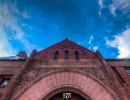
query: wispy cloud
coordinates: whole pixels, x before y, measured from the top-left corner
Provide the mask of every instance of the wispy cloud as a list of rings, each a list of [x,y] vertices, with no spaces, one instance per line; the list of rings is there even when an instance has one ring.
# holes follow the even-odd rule
[[[0,43],[1,43],[0,47],[0,51],[1,55],[0,56],[5,56],[12,55],[14,53],[12,49],[12,47],[9,42],[8,38],[8,34],[6,32],[5,27],[7,26],[11,26],[9,25],[13,23],[9,21],[12,21],[8,19],[10,19],[11,18],[12,19],[11,16],[9,15],[8,6],[9,5],[0,5]]]
[[[115,12],[118,8],[121,12],[122,10],[122,13],[126,15],[130,15],[129,12],[130,14],[130,0],[113,0],[113,3],[112,4],[115,10]],[[111,12],[113,12],[113,9],[110,9]]]
[[[98,0],[99,8],[100,8],[98,13],[99,15],[100,16],[101,16],[101,12],[104,7],[105,9],[104,0]]]
[[[92,42],[94,39],[93,35],[91,35],[88,43],[89,45],[93,43]]]
[[[111,47],[117,48],[119,51],[118,53],[120,54],[116,57],[121,58],[128,58],[126,57],[130,58],[130,38],[129,40],[130,34],[130,28],[127,28],[127,29],[123,31],[120,35],[116,35],[114,39],[115,40],[110,40],[106,39],[106,44],[110,46]]]
[[[109,7],[109,9],[111,13],[114,17],[116,16],[116,12],[117,8],[115,5],[116,4],[111,4]]]
[[[7,36],[4,31],[1,27],[1,23],[0,26],[0,56],[6,56],[11,55],[15,52],[12,48],[7,38]]]
[[[89,41],[88,40],[89,48],[90,49],[96,51],[98,48],[98,46],[96,46],[93,44],[94,40],[93,34],[92,36],[91,34]]]
[[[94,46],[93,49],[94,51],[98,50],[99,47],[98,46]]]
[[[5,3],[1,3],[0,6],[0,43],[1,43],[0,47],[0,51],[1,55],[0,56],[8,56],[16,53],[15,52],[15,51],[9,41],[10,39],[10,41],[15,39],[16,40],[17,40],[22,43],[24,47],[27,50],[29,50],[35,47],[31,44],[30,44],[28,40],[27,40],[25,35],[26,35],[24,31],[21,27],[18,21],[20,20],[15,16],[19,16],[25,18],[29,18],[29,15],[27,11],[21,12],[17,9],[16,3],[4,2]],[[9,28],[10,30],[10,32],[7,32],[6,29]]]
[[[99,11],[99,15],[101,15],[101,13],[102,9],[107,8],[108,8],[111,14],[115,17],[117,14],[117,10],[122,12],[122,14],[127,15],[129,18],[130,16],[130,0],[112,0],[112,3],[108,5],[106,5],[104,4],[105,0],[98,0],[99,5],[100,9]]]

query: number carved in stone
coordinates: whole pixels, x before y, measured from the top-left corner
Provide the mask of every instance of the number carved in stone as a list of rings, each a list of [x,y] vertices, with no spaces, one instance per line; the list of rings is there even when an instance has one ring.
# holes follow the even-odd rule
[[[63,99],[67,99],[71,98],[71,93],[63,93]]]

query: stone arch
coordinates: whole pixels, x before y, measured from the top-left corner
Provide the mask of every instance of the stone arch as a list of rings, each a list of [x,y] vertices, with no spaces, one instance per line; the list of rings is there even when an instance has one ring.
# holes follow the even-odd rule
[[[102,100],[102,97],[105,100],[117,100],[117,98],[116,98],[109,92],[110,90],[106,88],[104,88],[104,86],[93,79],[84,75],[79,73],[66,71],[67,72],[58,72],[51,74],[50,74],[38,81],[30,87],[27,89],[16,98],[19,100],[41,100],[41,98],[43,98],[51,92],[55,90],[56,89],[63,87],[71,87],[75,89],[77,89],[81,91],[85,94],[89,96],[92,100]]]
[[[84,98],[86,100],[92,100],[88,95],[87,96],[85,92],[84,94],[84,92],[79,90],[77,87],[71,86],[63,86],[65,87],[60,86],[56,88],[56,89],[49,93],[45,96],[43,96],[45,95],[41,96],[40,100],[48,100],[55,95],[59,93],[67,91],[68,92],[72,92],[77,94]]]

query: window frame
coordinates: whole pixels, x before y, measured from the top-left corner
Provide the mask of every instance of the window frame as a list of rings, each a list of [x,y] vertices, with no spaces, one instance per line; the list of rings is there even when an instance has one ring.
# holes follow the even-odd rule
[[[8,80],[8,82],[6,86],[0,86],[0,89],[7,87],[11,79],[12,75],[8,74],[10,75],[6,74],[8,75],[0,75],[0,85],[2,85],[5,80]]]
[[[65,60],[68,60],[69,58],[69,51],[67,49],[65,52]]]
[[[3,78],[0,83],[0,88],[4,88],[8,86],[10,79],[8,78]]]
[[[77,51],[75,51],[75,59],[78,60],[79,60],[79,52]]]
[[[54,56],[54,60],[58,60],[59,56],[59,51],[55,51]]]
[[[130,75],[130,67],[125,67],[125,70],[128,75]]]

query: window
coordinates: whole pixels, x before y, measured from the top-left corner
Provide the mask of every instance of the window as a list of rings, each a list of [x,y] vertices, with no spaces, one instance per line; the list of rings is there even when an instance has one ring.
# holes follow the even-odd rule
[[[65,60],[68,60],[68,51],[65,51]]]
[[[79,55],[78,51],[75,51],[75,59],[78,60],[79,60]]]
[[[126,69],[127,72],[130,76],[130,69]]]
[[[59,52],[57,50],[54,54],[54,59],[57,60],[58,58]]]
[[[0,83],[0,88],[3,88],[7,86],[9,81],[9,79],[3,79]]]

